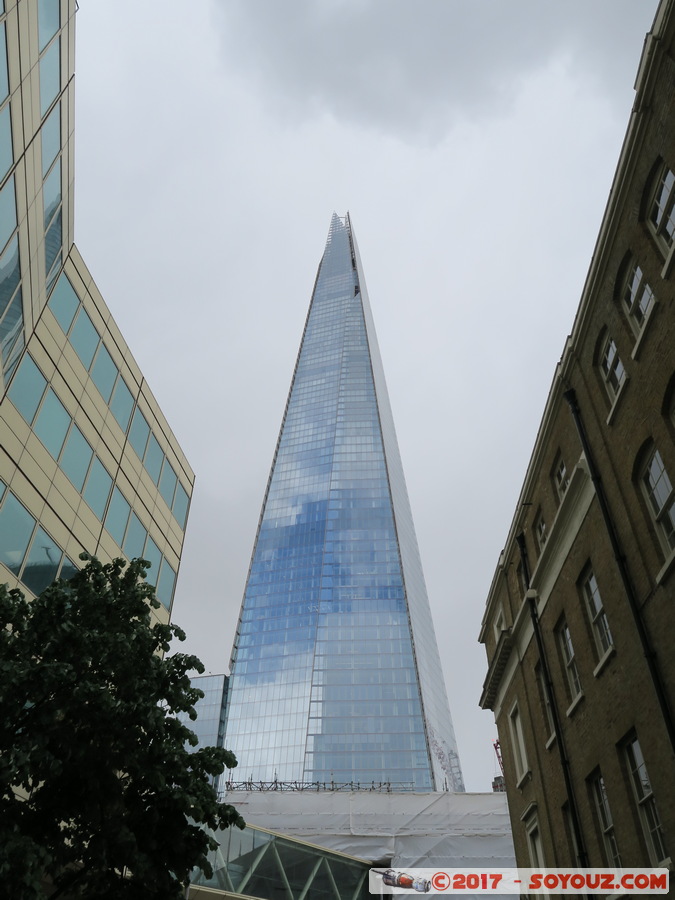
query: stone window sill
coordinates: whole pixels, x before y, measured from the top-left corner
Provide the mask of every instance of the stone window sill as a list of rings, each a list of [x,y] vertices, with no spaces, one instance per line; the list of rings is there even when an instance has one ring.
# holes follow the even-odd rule
[[[671,571],[675,562],[675,549],[673,549],[667,559],[664,565],[656,576],[656,583],[659,584],[667,578]]]
[[[566,715],[568,718],[572,716],[579,705],[584,698],[584,692],[580,691],[574,699],[566,711]]]
[[[610,646],[601,658],[593,671],[593,675],[597,678],[601,673],[607,665],[609,661],[614,655],[616,651],[614,646]]]

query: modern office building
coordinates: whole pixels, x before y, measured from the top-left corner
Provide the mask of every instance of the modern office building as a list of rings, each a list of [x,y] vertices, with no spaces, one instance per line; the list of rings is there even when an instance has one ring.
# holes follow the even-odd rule
[[[675,3],[662,0],[640,60],[629,124],[577,315],[555,374],[506,543],[493,578],[480,636],[489,665],[480,704],[496,713],[517,861],[522,865],[615,867],[672,866],[675,843],[675,660],[673,653],[673,605],[675,594]]]
[[[317,277],[262,510],[232,654],[225,745],[238,756],[240,778],[265,782],[388,784],[401,791],[463,790],[462,777],[390,407],[361,265],[349,217],[334,215]]]
[[[162,604],[157,617],[168,622],[194,475],[73,242],[73,190],[74,34],[75,0],[5,0],[0,5],[0,344],[2,363],[0,391],[0,580],[36,595],[56,577],[73,571],[83,550],[102,559],[143,556],[153,563],[148,576]]]

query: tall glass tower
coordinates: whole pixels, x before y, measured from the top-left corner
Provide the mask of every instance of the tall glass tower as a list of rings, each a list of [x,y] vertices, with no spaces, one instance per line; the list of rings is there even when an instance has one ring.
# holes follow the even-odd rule
[[[225,745],[237,754],[241,779],[332,783],[389,784],[393,790],[463,790],[462,777],[398,447],[359,256],[349,218],[334,215],[317,277],[265,497],[233,649]]]

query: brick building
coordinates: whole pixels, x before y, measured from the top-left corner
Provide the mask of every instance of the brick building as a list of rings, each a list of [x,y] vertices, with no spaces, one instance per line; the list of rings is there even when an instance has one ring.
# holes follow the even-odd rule
[[[480,705],[494,711],[498,727],[517,859],[520,865],[643,866],[668,864],[675,851],[675,626],[675,363],[675,2],[662,0],[640,59],[633,110],[575,322],[556,371],[507,540],[492,581],[480,635],[489,662]]]

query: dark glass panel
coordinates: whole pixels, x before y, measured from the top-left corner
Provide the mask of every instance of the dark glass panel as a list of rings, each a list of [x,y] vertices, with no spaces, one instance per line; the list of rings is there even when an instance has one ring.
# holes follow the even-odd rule
[[[128,559],[142,557],[147,537],[147,531],[142,524],[134,512],[132,510],[124,543],[123,550]]]
[[[11,384],[8,395],[10,399],[26,421],[31,424],[33,420],[46,386],[46,380],[30,356],[26,354]]]
[[[138,407],[134,414],[129,435],[129,441],[141,461],[143,459],[150,430],[149,426],[144,416]]]
[[[71,417],[52,389],[49,388],[41,406],[34,428],[35,432],[54,459],[58,459],[69,426],[71,421]]]
[[[9,102],[0,113],[0,181],[3,179],[13,164],[13,155],[12,136],[10,107]]]
[[[44,227],[47,228],[61,202],[61,160],[59,158],[44,182],[43,191]]]
[[[39,64],[40,86],[40,109],[42,118],[60,92],[60,41],[57,37],[43,54]]]
[[[43,124],[41,130],[42,165],[43,177],[49,170],[54,160],[60,151],[61,147],[61,119],[60,104],[57,104],[52,111]]]
[[[98,457],[95,457],[91,466],[84,493],[83,495],[85,500],[97,517],[102,521],[110,492],[112,484],[112,479]]]
[[[117,380],[110,404],[110,408],[116,420],[124,432],[126,432],[133,407],[134,399],[121,374]]]
[[[164,558],[160,569],[160,573],[156,589],[157,599],[168,609],[170,609],[175,585],[176,574],[172,568]]]
[[[170,509],[171,509],[177,482],[177,475],[167,459],[165,459],[161,475],[159,486],[160,493]]]
[[[155,484],[159,483],[158,482],[164,456],[163,452],[155,436],[151,432],[146,451],[144,461],[145,468]]]
[[[113,491],[105,521],[105,527],[120,547],[122,547],[125,533],[130,512],[130,505],[116,486]]]
[[[38,527],[20,579],[34,594],[38,595],[55,580],[63,553],[61,549],[42,528]]]
[[[17,224],[14,177],[13,175],[7,182],[0,193],[0,248],[4,248],[15,229]]]
[[[38,24],[39,48],[40,52],[44,49],[59,28],[60,24],[60,0],[39,0],[38,5]]]
[[[79,299],[67,277],[63,274],[59,279],[52,293],[48,304],[53,314],[57,320],[63,331],[67,334],[73,321],[76,312],[80,303]]]
[[[101,341],[91,373],[91,377],[106,403],[108,403],[115,381],[118,375],[118,369],[103,342]]]
[[[0,260],[0,320],[3,316],[6,309],[13,297],[20,282],[20,271],[18,241],[18,237],[16,234],[7,247]]]
[[[78,427],[73,423],[59,460],[59,465],[77,490],[81,492],[93,454],[92,449]]]
[[[87,371],[89,370],[100,339],[98,334],[86,311],[81,307],[77,316],[70,335],[70,341],[75,350]]]
[[[181,528],[184,529],[187,514],[189,499],[187,494],[181,483],[178,483],[173,504],[173,513],[176,520]]]
[[[59,208],[45,234],[45,272],[50,272],[60,252],[62,243],[62,209]]]
[[[14,575],[18,576],[36,521],[11,492],[7,492],[3,505],[0,511],[0,560]]]
[[[162,559],[162,555],[153,539],[149,535],[142,555],[151,565],[146,574],[146,579],[149,584],[155,585],[158,580],[159,572]]]

